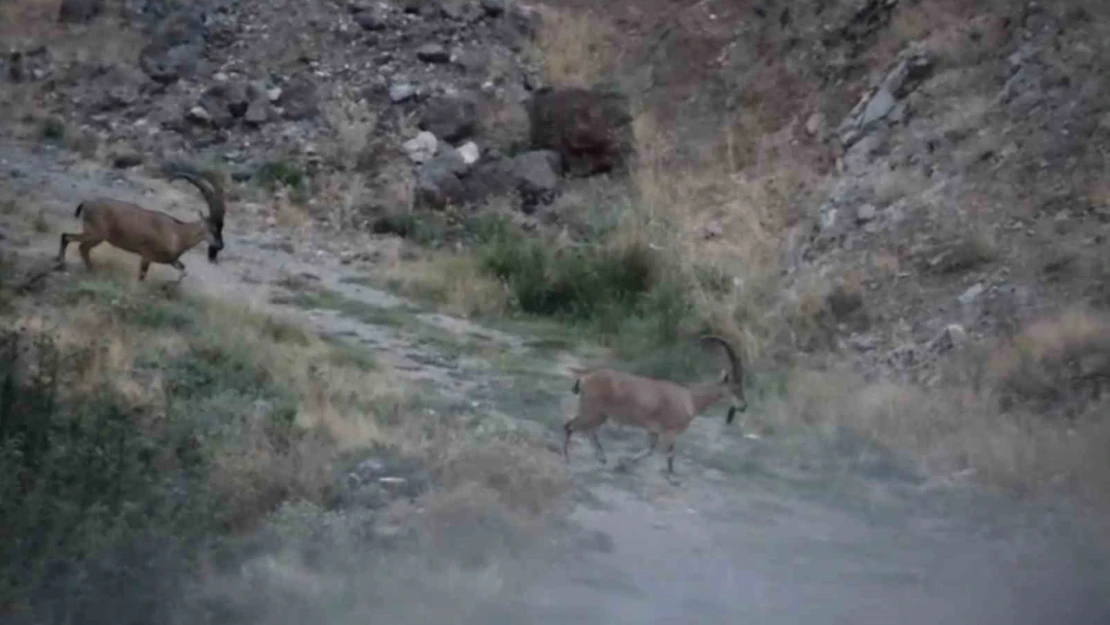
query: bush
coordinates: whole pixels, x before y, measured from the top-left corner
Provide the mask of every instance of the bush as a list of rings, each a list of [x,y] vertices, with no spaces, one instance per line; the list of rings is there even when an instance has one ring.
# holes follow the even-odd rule
[[[128,607],[143,620],[161,620],[162,587],[184,571],[188,563],[181,554],[213,531],[211,503],[204,490],[206,467],[202,456],[193,452],[198,434],[184,421],[157,432],[140,427],[134,408],[107,386],[95,395],[75,401],[61,392],[83,355],[61,354],[47,336],[30,341],[13,332],[0,338],[0,466],[0,557],[5,564],[0,571],[0,606],[20,606],[56,622],[95,622],[132,618],[114,613],[102,597],[128,593]]]
[[[603,336],[617,336],[631,325],[661,342],[669,342],[678,337],[680,327],[693,308],[686,289],[666,272],[658,255],[646,243],[640,242],[624,245],[586,245],[556,249],[547,241],[502,232],[479,248],[480,263],[484,270],[495,276],[509,288],[513,307],[523,313],[561,318],[568,321],[590,325]]]

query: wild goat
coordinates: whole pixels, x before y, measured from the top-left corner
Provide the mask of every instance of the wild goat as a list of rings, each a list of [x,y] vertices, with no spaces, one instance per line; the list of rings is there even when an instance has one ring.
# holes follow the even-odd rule
[[[139,280],[144,280],[151,263],[167,264],[181,271],[178,283],[186,276],[186,269],[179,257],[202,241],[208,242],[208,260],[217,264],[217,255],[224,246],[222,235],[226,205],[223,189],[217,179],[181,166],[170,166],[166,170],[170,180],[184,179],[198,188],[206,201],[209,211],[207,217],[201,210],[199,221],[184,222],[163,212],[153,211],[132,203],[110,199],[100,198],[84,201],[77,206],[74,217],[82,217],[83,231],[79,234],[62,233],[57,265],[64,268],[66,248],[70,242],[79,242],[79,250],[86,267],[91,270],[92,266],[89,254],[93,248],[105,241],[117,248],[137,254],[141,257]]]
[[[652,453],[662,438],[666,450],[668,474],[673,475],[675,441],[689,426],[695,416],[727,395],[732,396],[726,422],[732,424],[736,411],[745,412],[747,407],[743,386],[743,369],[731,345],[721,337],[707,336],[701,340],[721,344],[728,358],[731,369],[722,371],[720,380],[686,387],[669,381],[638,376],[607,368],[583,371],[571,390],[579,395],[578,414],[565,424],[564,456],[569,462],[569,444],[573,431],[589,432],[598,460],[604,465],[607,461],[597,435],[597,429],[610,418],[618,423],[640,427],[648,431],[649,443],[648,448],[622,462],[628,466]]]

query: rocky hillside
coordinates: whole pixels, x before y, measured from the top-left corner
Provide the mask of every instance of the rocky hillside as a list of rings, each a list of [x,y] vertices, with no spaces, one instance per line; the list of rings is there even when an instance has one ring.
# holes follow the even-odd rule
[[[1104,261],[1110,218],[1106,178],[1110,123],[1106,9],[1097,2],[1041,3],[1000,0],[972,5],[951,0],[701,1],[615,0],[602,6],[584,0],[532,5],[506,0],[455,0],[195,2],[70,0],[54,2],[5,2],[4,98],[12,111],[3,132],[57,142],[125,169],[183,155],[225,168],[240,190],[282,188],[320,224],[349,233],[411,235],[411,222],[388,218],[398,213],[434,214],[447,207],[499,205],[490,198],[507,195],[525,223],[559,230],[603,202],[668,215],[670,226],[649,242],[655,250],[677,242],[679,264],[720,277],[702,295],[714,305],[698,310],[707,323],[759,341],[766,356],[838,352],[866,372],[939,383],[948,354],[1017,334],[1026,324],[1078,307],[1099,311],[1110,305]],[[1062,377],[1097,396],[1110,359],[1098,355]],[[570,228],[579,237],[598,230]]]

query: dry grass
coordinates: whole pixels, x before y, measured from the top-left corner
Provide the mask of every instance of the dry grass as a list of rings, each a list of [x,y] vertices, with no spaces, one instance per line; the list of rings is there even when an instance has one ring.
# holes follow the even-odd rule
[[[793,372],[788,397],[771,403],[761,416],[765,427],[815,429],[833,437],[838,428],[847,428],[879,444],[914,458],[926,472],[939,477],[961,477],[1008,489],[1026,492],[1065,489],[1105,505],[1110,479],[1110,460],[1104,451],[1110,443],[1110,423],[1095,418],[1068,428],[1037,415],[1001,412],[992,394],[961,387],[928,389],[890,382],[867,383],[853,374],[804,371]],[[1091,406],[1091,415],[1102,413],[1109,407],[1104,403]]]
[[[1110,378],[1110,317],[1082,309],[1071,309],[1059,315],[1042,319],[1030,324],[1008,344],[993,353],[988,366],[989,376],[1002,392],[1004,403],[1031,404],[1037,409],[1075,418],[1089,413],[1087,405],[1101,400],[1106,379]]]
[[[508,310],[508,293],[505,285],[481,270],[476,259],[471,255],[446,251],[434,252],[424,252],[420,258],[413,260],[396,259],[388,264],[379,274],[380,278],[404,296],[435,303],[443,312],[463,317],[500,315]]]
[[[542,4],[539,8],[541,21],[536,43],[538,53],[543,64],[545,76],[550,83],[559,86],[591,86],[602,80],[616,66],[618,51],[617,32],[604,16],[597,13],[562,10]]]

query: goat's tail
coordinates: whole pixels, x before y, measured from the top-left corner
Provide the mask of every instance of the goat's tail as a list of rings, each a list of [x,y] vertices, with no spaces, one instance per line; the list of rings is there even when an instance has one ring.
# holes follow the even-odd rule
[[[79,204],[78,204],[75,211],[74,216],[75,218],[80,216],[80,215],[84,208],[84,202],[83,202]]]

